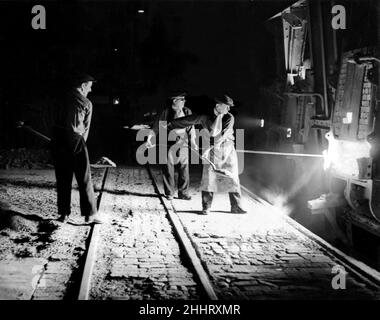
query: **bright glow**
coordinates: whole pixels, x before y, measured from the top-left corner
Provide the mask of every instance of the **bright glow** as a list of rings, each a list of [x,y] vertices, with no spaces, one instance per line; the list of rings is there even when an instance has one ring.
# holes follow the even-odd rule
[[[143,9],[139,9],[138,12],[139,14],[143,14],[145,11]]]
[[[176,202],[176,209],[179,213],[180,219],[190,228],[196,232],[205,228],[205,221],[207,221],[207,233],[216,237],[227,239],[246,237],[266,236],[269,234],[280,232],[291,232],[291,226],[287,224],[281,216],[283,213],[277,208],[265,201],[260,200],[254,200],[250,197],[242,196],[242,205],[249,212],[244,215],[233,215],[229,213],[229,209],[230,205],[228,195],[215,193],[213,205],[210,214],[200,219],[195,219],[193,209],[198,210],[199,206],[189,207],[188,203]],[[199,194],[197,201],[201,202]]]
[[[354,113],[350,112],[347,112],[346,115],[346,117],[342,119],[343,124],[348,124],[352,123],[352,114]]]
[[[301,78],[301,79],[305,80],[306,78],[306,68],[305,66],[301,66],[299,69],[299,75]]]
[[[287,76],[287,83],[291,85],[294,85],[294,76],[299,74],[294,74],[288,73]]]
[[[114,98],[113,100],[113,104],[116,105],[120,104],[120,99],[118,98]]]
[[[118,48],[114,48],[114,51],[117,52],[118,50]]]
[[[332,133],[330,132],[326,134],[326,138],[329,142],[328,149],[323,152],[324,158],[324,170],[331,169],[333,173],[347,177],[355,178],[359,178],[359,170],[358,159],[370,157],[370,144],[366,141],[348,141],[335,139]]]
[[[263,129],[264,125],[264,119],[261,119],[260,121],[260,125]]]
[[[288,196],[283,193],[283,192],[279,191],[275,191],[267,189],[268,190],[263,191],[264,199],[265,197],[272,206],[271,211],[274,213],[281,215],[288,215],[291,213],[292,209],[288,203]]]
[[[329,155],[328,150],[323,150],[323,153],[322,151],[324,161],[323,168],[325,171],[329,169],[332,163],[332,157],[333,156]]]
[[[286,137],[289,138],[291,138],[292,134],[292,130],[293,129],[289,128],[288,127]]]

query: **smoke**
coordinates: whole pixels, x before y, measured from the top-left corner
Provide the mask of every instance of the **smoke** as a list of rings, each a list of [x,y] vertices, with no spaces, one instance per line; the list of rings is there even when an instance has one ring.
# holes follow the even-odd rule
[[[254,192],[271,204],[273,209],[278,213],[282,215],[291,215],[297,210],[304,207],[305,201],[316,192],[318,192],[324,187],[322,171],[323,173],[323,159],[302,159],[304,158],[291,159],[281,156],[260,156],[252,155],[249,159],[245,159],[245,175],[241,175],[242,182]]]
[[[263,197],[272,205],[274,210],[277,214],[289,216],[293,210],[294,208],[289,202],[289,198],[287,194],[282,190],[278,188],[274,188],[272,189],[264,189],[262,192]]]

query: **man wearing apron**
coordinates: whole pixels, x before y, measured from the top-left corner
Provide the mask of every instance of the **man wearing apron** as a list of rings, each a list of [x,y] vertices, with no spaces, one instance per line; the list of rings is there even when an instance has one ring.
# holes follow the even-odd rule
[[[206,215],[209,213],[212,204],[214,192],[228,192],[231,205],[231,212],[241,214],[246,212],[241,205],[241,196],[240,183],[238,173],[238,163],[236,151],[234,145],[234,117],[229,111],[234,105],[233,99],[226,95],[215,98],[215,106],[212,112],[208,114],[196,114],[172,120],[168,126],[168,129],[184,128],[193,125],[200,124],[203,128],[207,129],[210,135],[210,148],[204,152],[204,157],[206,157],[214,164],[217,169],[228,173],[228,175],[222,175],[216,172],[214,168],[208,163],[204,163],[201,185],[202,195],[202,213]]]

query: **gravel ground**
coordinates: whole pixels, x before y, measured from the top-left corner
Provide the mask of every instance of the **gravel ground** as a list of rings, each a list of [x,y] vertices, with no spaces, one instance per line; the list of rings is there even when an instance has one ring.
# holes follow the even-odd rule
[[[75,271],[82,256],[85,251],[85,243],[90,227],[84,223],[79,211],[79,195],[75,183],[72,198],[72,215],[69,223],[63,224],[56,221],[57,217],[55,182],[54,170],[41,170],[12,169],[8,170],[0,170],[0,268],[2,272],[0,280],[0,285],[14,276],[16,283],[22,281],[16,278],[22,272],[35,279],[36,270],[42,269],[38,274],[38,284],[31,284],[32,290],[25,284],[17,286],[1,298],[17,299],[19,296],[23,299],[59,299],[70,297],[75,277]],[[103,170],[92,170],[96,189],[100,189]],[[23,294],[24,288],[28,289],[29,294]],[[30,264],[31,259],[35,259],[36,264]],[[27,276],[25,281],[30,281]]]
[[[8,150],[0,149],[0,169],[8,169],[12,168],[27,169],[36,169],[53,168],[51,158],[50,151],[47,149],[33,149],[20,148]]]
[[[229,205],[226,195],[217,195],[210,216],[199,215],[200,205],[199,176],[192,175],[192,201],[174,199],[173,203],[186,229],[191,235],[199,253],[204,261],[218,296],[225,299],[379,299],[379,291],[355,279],[351,274],[347,275],[347,290],[333,290],[331,286],[332,269],[338,262],[327,255],[311,240],[299,234],[269,209],[244,196],[243,203],[250,213],[246,215],[236,215],[228,213]],[[187,300],[200,298],[201,294],[187,262],[183,257],[165,212],[145,168],[117,168],[110,169],[100,209],[107,217],[107,222],[100,228],[100,238],[90,295],[90,299],[148,299],[152,300],[171,299]],[[72,207],[72,216],[68,224],[57,223],[55,180],[53,170],[35,170],[13,169],[0,172],[0,299],[75,299],[78,292],[80,269],[84,261],[85,243],[90,229],[80,216],[78,192],[74,184]],[[93,169],[93,174],[96,190],[101,187],[104,169]]]

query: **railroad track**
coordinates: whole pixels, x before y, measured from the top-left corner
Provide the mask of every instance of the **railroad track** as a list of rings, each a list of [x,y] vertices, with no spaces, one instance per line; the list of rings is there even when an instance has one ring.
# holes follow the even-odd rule
[[[86,258],[82,276],[81,279],[80,287],[78,296],[78,300],[88,300],[90,291],[91,281],[93,270],[94,265],[96,258],[96,253],[98,244],[101,225],[97,224],[93,224],[89,235],[89,239],[88,246],[86,254]],[[101,189],[97,201],[97,208],[100,212],[101,208],[101,202],[109,170],[108,166],[105,170],[103,178],[102,183]]]
[[[105,225],[93,225],[89,234],[87,245],[87,251],[85,255],[85,262],[83,266],[81,271],[82,275],[80,282],[80,286],[78,292],[77,300],[86,300],[91,299],[91,289],[93,281],[93,275],[94,267],[99,256],[98,250],[99,246],[103,239],[102,240],[101,230]],[[106,212],[105,206],[107,206],[104,201],[104,193],[108,194],[109,190],[105,190],[105,186],[107,185],[107,180],[109,169],[107,168],[103,178],[102,187],[98,199],[98,205],[99,211]],[[114,190],[113,192],[123,194],[123,191]],[[199,272],[200,268],[197,268],[198,273]],[[187,245],[187,249],[191,248]],[[129,191],[124,193],[129,193]],[[109,219],[111,217],[106,217]],[[158,196],[158,194],[154,196]]]
[[[350,285],[363,289],[362,294],[367,297],[379,299],[380,273],[357,260],[346,255],[303,227],[292,219],[286,216],[276,217],[282,220],[295,236],[310,242],[313,250],[318,251],[317,258],[311,260],[311,255],[304,247],[300,255],[306,261],[302,263],[291,264],[287,267],[289,257],[296,260],[296,254],[286,251],[288,256],[280,256],[273,265],[263,258],[255,264],[246,264],[245,268],[237,263],[236,269],[230,268],[228,272],[221,268],[214,272],[215,266],[209,260],[205,259],[205,251],[201,248],[205,243],[194,236],[194,232],[186,221],[181,218],[172,202],[163,197],[163,190],[152,168],[148,167],[149,177],[156,193],[150,197],[158,197],[166,212],[166,216],[169,221],[176,239],[187,262],[187,267],[191,272],[199,290],[198,296],[209,300],[225,299],[231,297],[223,294],[224,290],[219,283],[225,283],[230,278],[228,284],[233,288],[232,292],[236,292],[237,288],[242,288],[244,298],[265,297],[267,293],[269,298],[276,298],[281,290],[290,290],[288,298],[295,294],[297,283],[293,286],[287,282],[283,287],[281,281],[286,281],[277,277],[276,272],[268,273],[278,265],[290,281],[296,281],[302,269],[311,270],[321,269],[326,283],[334,276],[329,272],[331,263],[341,265],[350,276]],[[91,290],[93,283],[93,273],[97,257],[98,245],[100,241],[102,225],[93,225],[88,241],[85,264],[82,269],[82,276],[78,296],[79,300],[91,299]],[[110,191],[105,190],[110,171],[116,169],[106,169],[98,202],[99,210],[103,211],[110,206],[104,202],[103,194]],[[242,187],[244,195],[253,203],[259,203],[270,210],[271,205],[258,197],[246,188]],[[114,279],[124,281],[138,277],[138,268],[129,269],[132,277],[124,273]],[[298,287],[308,292],[313,292],[312,283],[324,282],[319,279],[311,279],[309,270],[307,281],[312,281],[309,289],[302,285]],[[127,191],[113,190],[114,196],[121,196],[133,192]],[[256,245],[267,245],[260,238]],[[335,290],[330,297],[339,299],[339,295],[335,295]],[[293,241],[287,235],[289,244]],[[246,292],[254,292],[250,297]],[[133,295],[125,297],[133,299]],[[237,273],[231,276],[232,271]],[[279,246],[276,241],[275,248]],[[270,235],[270,240],[275,236]],[[320,258],[324,261],[316,261]],[[237,256],[231,254],[232,258]],[[269,239],[267,234],[265,239]],[[112,292],[108,293],[112,296]],[[346,294],[343,298],[347,298]]]

